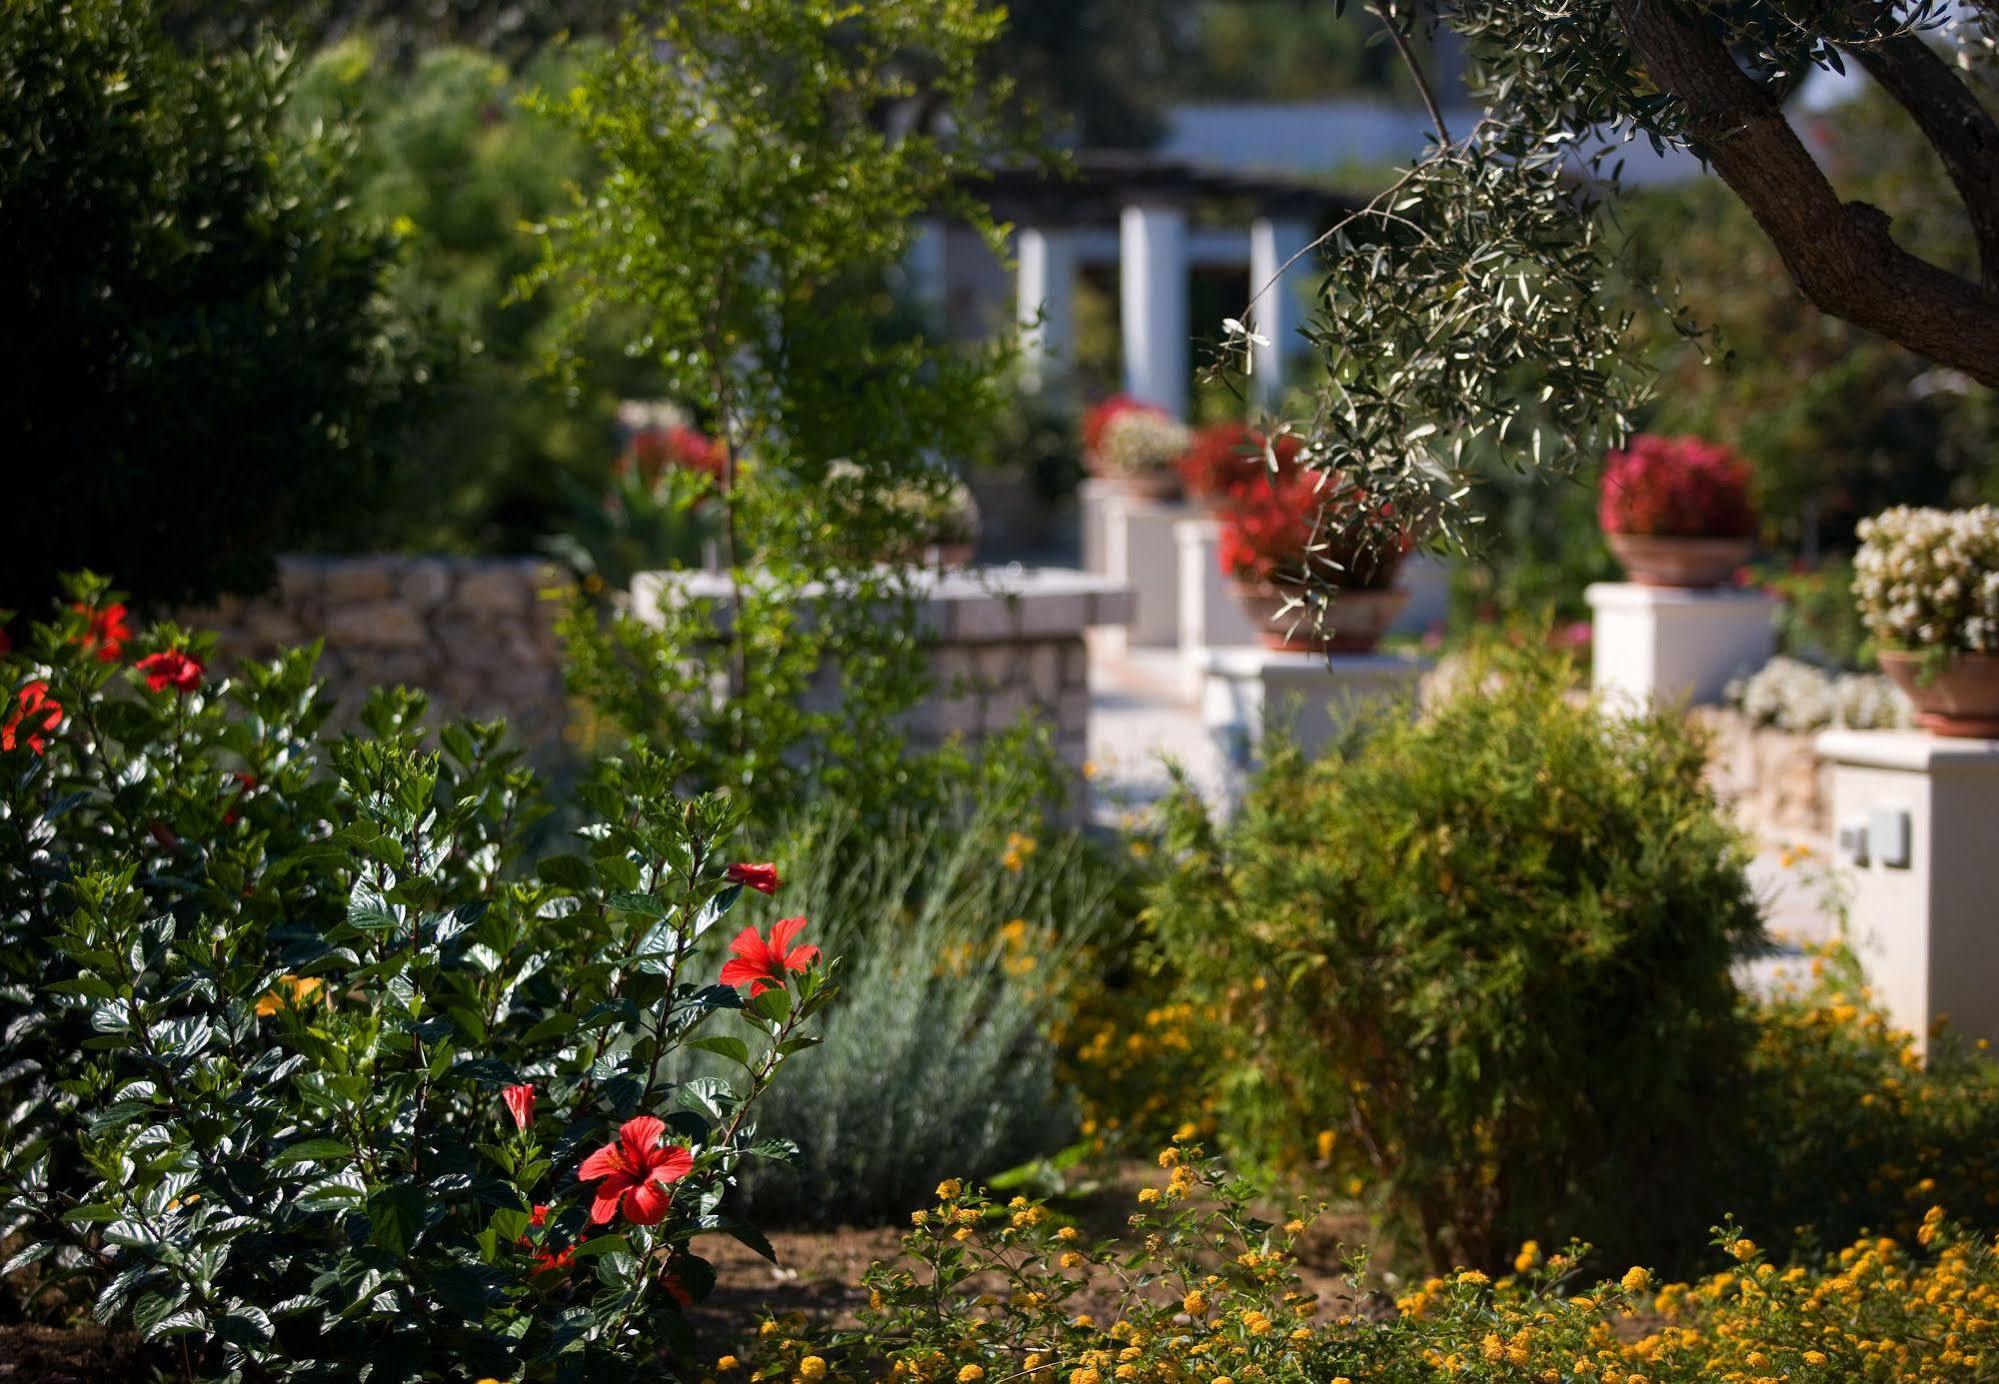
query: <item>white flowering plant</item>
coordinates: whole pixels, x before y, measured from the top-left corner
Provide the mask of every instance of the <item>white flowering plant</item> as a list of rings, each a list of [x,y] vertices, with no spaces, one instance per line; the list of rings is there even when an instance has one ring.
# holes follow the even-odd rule
[[[1862,521],[1858,531],[1862,543],[1855,560],[1854,594],[1863,620],[1873,640],[1882,650],[1921,653],[1941,659],[1957,653],[1999,654],[1999,507],[1983,505],[1960,510],[1897,506]]]
[[[1118,412],[1104,427],[1099,447],[1103,461],[1113,474],[1127,475],[1146,474],[1172,470],[1192,443],[1192,433],[1184,424],[1157,410],[1146,408],[1131,408]]]
[[[1907,726],[1912,708],[1890,680],[1878,674],[1834,674],[1798,659],[1778,656],[1749,676],[1730,683],[1725,694],[1727,702],[1741,710],[1754,724],[1800,733],[1838,726],[1859,730]]]

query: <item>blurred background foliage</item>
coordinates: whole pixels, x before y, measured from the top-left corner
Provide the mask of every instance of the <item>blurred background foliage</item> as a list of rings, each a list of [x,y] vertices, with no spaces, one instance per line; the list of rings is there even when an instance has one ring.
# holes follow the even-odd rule
[[[399,473],[405,501],[384,514],[383,546],[442,551],[528,552],[567,517],[565,479],[602,491],[617,447],[616,402],[657,393],[657,369],[621,350],[622,327],[602,322],[568,344],[583,357],[572,384],[548,370],[561,291],[522,296],[514,285],[540,255],[527,228],[568,206],[571,188],[586,183],[592,172],[587,152],[572,133],[520,105],[525,90],[565,90],[599,46],[587,41],[540,50],[511,68],[498,57],[462,46],[434,47],[400,60],[393,44],[378,36],[356,35],[323,50],[312,60],[300,84],[300,115],[307,120],[346,122],[355,132],[355,201],[363,213],[400,235],[406,269],[396,287],[412,307],[450,325],[468,344],[460,369],[441,391],[434,421],[405,448]]]

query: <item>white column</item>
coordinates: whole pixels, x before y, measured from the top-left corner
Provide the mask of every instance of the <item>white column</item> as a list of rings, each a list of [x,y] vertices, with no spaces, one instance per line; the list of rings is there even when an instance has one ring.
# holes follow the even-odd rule
[[[1121,306],[1125,392],[1182,419],[1187,415],[1191,358],[1188,316],[1187,222],[1183,209],[1161,205],[1131,205],[1122,210],[1120,228]]]
[[[904,272],[911,302],[932,329],[941,329],[946,325],[947,273],[946,229],[939,221],[928,219],[918,222],[904,260]]]
[[[1071,230],[1028,227],[1021,230],[1016,241],[1018,315],[1021,329],[1022,367],[1029,379],[1041,384],[1069,367],[1074,361],[1074,295],[1077,265],[1075,237]]]
[[[1306,224],[1300,220],[1263,218],[1253,221],[1250,236],[1250,289],[1256,296],[1248,326],[1268,343],[1253,348],[1251,378],[1252,397],[1260,406],[1273,407],[1280,395],[1287,367],[1299,344],[1297,333],[1303,321],[1303,296],[1315,265],[1313,255],[1299,255],[1311,238]]]
[[[1212,649],[1258,645],[1261,630],[1235,597],[1218,559],[1221,522],[1211,518],[1189,518],[1176,521],[1175,532],[1178,550],[1180,650],[1189,698],[1199,700],[1206,673],[1206,656]]]
[[[1833,765],[1833,798],[1841,884],[1848,902],[1848,933],[1874,994],[1896,1026],[1914,1034],[1919,1047],[1926,1047],[1932,1023],[1947,1018],[1951,1030],[1966,1039],[1999,1040],[1999,932],[1994,926],[1999,870],[1994,824],[1999,822],[1999,741],[1935,737],[1918,731],[1839,731],[1821,733],[1816,748]]]

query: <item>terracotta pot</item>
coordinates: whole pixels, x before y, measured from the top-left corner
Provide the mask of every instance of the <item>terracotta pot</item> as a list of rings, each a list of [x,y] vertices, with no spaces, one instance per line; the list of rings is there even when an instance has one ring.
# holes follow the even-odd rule
[[[1605,536],[1611,550],[1634,582],[1650,587],[1710,588],[1728,583],[1754,551],[1753,538],[1692,538],[1610,533]]]
[[[924,565],[940,570],[961,569],[972,565],[977,545],[970,542],[927,545],[922,552]]]
[[[1908,696],[1914,706],[1916,723],[1937,736],[1957,738],[1999,738],[1999,655],[1962,653],[1952,654],[1925,685],[1921,677],[1925,659],[1916,653],[1884,652],[1877,657],[1883,672]]]
[[[1167,469],[1157,471],[1112,473],[1106,477],[1119,487],[1124,494],[1131,498],[1159,502],[1178,500],[1182,495],[1183,483],[1178,471]]]
[[[1262,646],[1281,651],[1362,653],[1372,651],[1411,595],[1400,588],[1340,590],[1330,611],[1333,628],[1329,636],[1315,627],[1310,612],[1298,609],[1283,613],[1288,602],[1303,590],[1292,585],[1231,579],[1231,584],[1239,603],[1259,631]]]

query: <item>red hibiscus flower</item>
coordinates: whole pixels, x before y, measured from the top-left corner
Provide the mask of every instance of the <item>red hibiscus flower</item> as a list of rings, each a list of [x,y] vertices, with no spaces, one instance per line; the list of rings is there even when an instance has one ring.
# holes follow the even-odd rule
[[[686,1176],[693,1164],[693,1154],[684,1146],[661,1143],[665,1123],[653,1116],[639,1116],[623,1123],[617,1140],[591,1154],[578,1169],[579,1181],[602,1179],[595,1193],[591,1213],[592,1222],[607,1223],[621,1210],[632,1224],[653,1226],[664,1219],[671,1202],[670,1185]]]
[[[62,705],[47,695],[48,685],[46,681],[36,680],[28,683],[18,692],[16,709],[0,728],[0,751],[13,751],[19,743],[26,743],[34,754],[41,755],[46,747],[45,732],[54,732],[65,715]]]
[[[137,661],[136,667],[145,674],[149,689],[158,693],[170,687],[177,693],[184,694],[193,691],[199,686],[205,668],[199,660],[179,650],[168,650],[151,654]]]
[[[746,928],[729,944],[734,957],[721,969],[720,982],[731,987],[750,983],[753,998],[767,989],[786,985],[787,972],[802,972],[820,957],[820,950],[809,943],[792,947],[793,940],[806,925],[807,919],[801,916],[781,920],[774,925],[768,938],[759,935],[753,926]]]
[[[576,1248],[573,1244],[557,1253],[544,1249],[534,1251],[533,1276],[554,1275],[566,1272],[573,1264]]]
[[[725,873],[725,879],[730,883],[749,887],[767,895],[773,895],[780,886],[781,882],[776,866],[772,863],[738,863],[729,866]]]
[[[132,634],[127,621],[127,607],[122,603],[114,603],[97,611],[78,602],[73,608],[88,617],[88,626],[75,642],[86,652],[94,652],[100,662],[115,662],[122,656],[124,643]]]
[[[536,1098],[534,1085],[523,1083],[506,1086],[501,1093],[504,1102],[518,1129],[524,1130],[533,1124]]]

